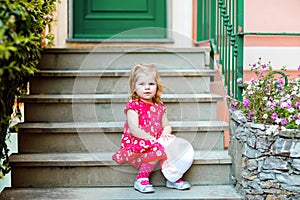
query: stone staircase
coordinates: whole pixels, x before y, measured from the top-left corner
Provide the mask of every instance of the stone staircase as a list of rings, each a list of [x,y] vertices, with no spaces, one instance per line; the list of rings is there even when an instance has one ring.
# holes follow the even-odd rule
[[[1,193],[0,198],[7,199],[134,199],[242,199],[231,186],[231,159],[224,147],[224,139],[223,134],[228,125],[224,122],[217,120],[216,102],[224,100],[222,96],[210,93],[210,78],[215,75],[216,71],[208,69],[207,55],[210,49],[204,48],[169,48],[165,49],[151,48],[96,48],[94,49],[49,49],[45,50],[39,67],[40,71],[30,80],[30,95],[21,98],[25,105],[25,122],[19,125],[18,143],[19,153],[11,156],[10,160],[12,167],[12,188],[7,188]],[[154,63],[158,68],[165,85],[165,90],[162,98],[167,108],[168,116],[175,135],[190,140],[196,152],[193,165],[183,178],[191,182],[193,186],[189,191],[176,191],[164,188],[165,181],[160,171],[156,169],[151,176],[151,180],[156,189],[154,194],[147,195],[141,194],[133,189],[133,181],[138,171],[127,164],[119,165],[110,157],[119,148],[125,116],[122,111],[128,99],[128,76],[130,68],[139,63]]]

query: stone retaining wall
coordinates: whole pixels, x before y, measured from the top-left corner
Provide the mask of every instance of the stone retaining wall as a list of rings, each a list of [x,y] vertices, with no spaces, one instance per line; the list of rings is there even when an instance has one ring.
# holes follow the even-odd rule
[[[280,133],[275,136],[268,135],[267,132],[270,126],[248,122],[244,116],[240,111],[235,111],[231,113],[230,126],[231,135],[230,138],[229,153],[233,159],[233,171],[232,169],[233,180],[237,190],[249,200],[282,200],[291,200],[300,199],[300,134],[299,130],[294,130],[288,133]]]

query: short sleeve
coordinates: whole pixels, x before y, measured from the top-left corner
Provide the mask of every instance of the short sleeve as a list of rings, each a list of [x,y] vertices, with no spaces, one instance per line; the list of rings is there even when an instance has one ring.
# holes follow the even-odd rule
[[[138,114],[139,108],[139,102],[138,101],[130,100],[126,105],[125,109],[124,110],[125,115],[126,115],[128,110],[132,110],[137,112]]]
[[[166,114],[166,110],[165,105],[161,102],[159,106],[162,114]]]

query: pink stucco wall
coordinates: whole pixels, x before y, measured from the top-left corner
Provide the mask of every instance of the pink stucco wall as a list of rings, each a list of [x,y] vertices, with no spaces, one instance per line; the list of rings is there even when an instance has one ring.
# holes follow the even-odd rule
[[[245,5],[244,3],[245,8],[244,31],[249,32],[300,32],[300,11],[299,13],[300,5],[300,0],[245,0]]]
[[[283,32],[300,33],[300,0],[244,0],[244,32],[258,32],[281,33]],[[279,69],[284,65],[288,67],[288,69],[293,71],[299,74],[298,67],[300,63],[299,55],[300,53],[300,36],[264,35],[249,35],[244,37],[244,70],[248,70],[248,65],[256,61],[260,57],[267,62],[267,61],[271,61],[274,68]]]

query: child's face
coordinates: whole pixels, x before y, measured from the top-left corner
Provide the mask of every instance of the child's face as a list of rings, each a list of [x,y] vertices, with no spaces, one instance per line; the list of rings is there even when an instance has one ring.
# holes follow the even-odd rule
[[[156,95],[157,85],[155,80],[153,76],[142,73],[143,74],[140,74],[135,85],[135,90],[136,94],[140,97],[140,99],[147,103],[153,103],[152,98]]]

